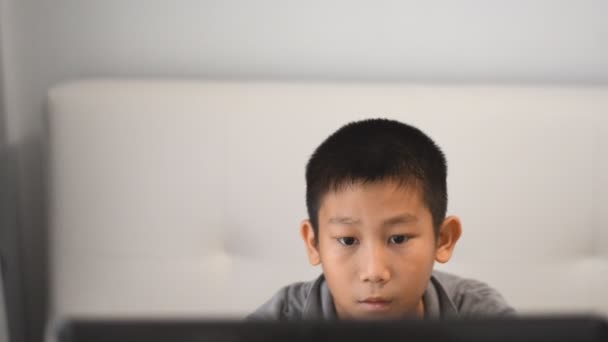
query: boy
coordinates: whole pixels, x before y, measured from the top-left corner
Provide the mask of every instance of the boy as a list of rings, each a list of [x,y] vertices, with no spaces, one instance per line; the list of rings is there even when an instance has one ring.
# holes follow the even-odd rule
[[[249,319],[291,320],[308,319],[324,320],[339,319],[375,319],[475,317],[512,315],[514,311],[495,290],[483,283],[432,270],[434,261],[444,263],[448,261],[461,234],[461,223],[456,216],[445,217],[447,208],[447,167],[444,155],[438,146],[426,135],[416,128],[396,121],[381,119],[371,119],[347,124],[331,135],[315,150],[306,167],[306,199],[309,218],[301,223],[301,236],[305,244],[310,264],[322,266],[323,274],[313,281],[297,283],[285,287],[252,314]]]

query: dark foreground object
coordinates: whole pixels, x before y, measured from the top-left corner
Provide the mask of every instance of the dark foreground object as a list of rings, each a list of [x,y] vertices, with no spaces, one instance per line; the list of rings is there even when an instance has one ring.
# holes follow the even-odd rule
[[[345,342],[364,341],[368,342],[389,341],[464,341],[468,342],[485,341],[533,342],[540,341],[568,342],[577,341],[608,341],[608,324],[604,319],[592,317],[524,318],[496,320],[406,321],[361,322],[348,321],[334,322],[260,322],[226,321],[132,320],[97,321],[93,320],[72,320],[60,325],[57,342],[184,342],[215,341],[220,342],[295,341],[318,342],[322,341]]]

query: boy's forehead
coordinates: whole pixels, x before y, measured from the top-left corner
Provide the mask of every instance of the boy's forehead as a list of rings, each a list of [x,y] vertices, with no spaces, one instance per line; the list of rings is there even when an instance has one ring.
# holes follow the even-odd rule
[[[358,194],[370,193],[370,192],[387,194],[406,196],[412,196],[422,198],[422,188],[420,182],[413,180],[397,180],[387,179],[389,180],[367,181],[358,180],[354,181],[345,181],[330,187],[323,197],[334,196],[332,197],[340,198],[347,194],[360,193]]]
[[[423,201],[423,193],[419,184],[412,182],[405,183],[389,180],[374,182],[354,182],[346,183],[331,189],[322,196],[319,207],[319,212],[320,216],[323,214],[328,215],[332,211],[352,205],[364,206],[366,208],[382,207],[382,204],[396,205],[404,210],[410,209],[416,209],[420,207],[426,207]]]

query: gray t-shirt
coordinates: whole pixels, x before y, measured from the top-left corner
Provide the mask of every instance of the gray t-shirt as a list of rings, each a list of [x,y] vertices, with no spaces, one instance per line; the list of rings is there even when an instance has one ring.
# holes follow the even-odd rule
[[[501,317],[514,315],[515,311],[498,292],[482,282],[471,279],[462,278],[445,272],[433,271],[431,278],[423,297],[425,317],[431,319],[489,317]],[[337,319],[333,298],[322,274],[317,279],[309,282],[300,282],[292,284],[281,289],[269,300],[246,318],[253,320],[277,320],[281,321],[300,320],[330,320]]]

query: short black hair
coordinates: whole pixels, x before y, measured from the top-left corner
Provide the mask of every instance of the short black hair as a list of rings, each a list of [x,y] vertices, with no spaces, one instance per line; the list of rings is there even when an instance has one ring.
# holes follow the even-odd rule
[[[319,145],[310,158],[306,167],[306,203],[310,222],[317,237],[318,235],[318,214],[323,197],[330,191],[336,191],[349,184],[377,182],[391,180],[403,185],[415,184],[422,192],[423,201],[431,213],[436,237],[445,218],[447,207],[447,165],[445,155],[430,137],[417,128],[397,121],[385,119],[367,119],[346,124],[331,135]]]

